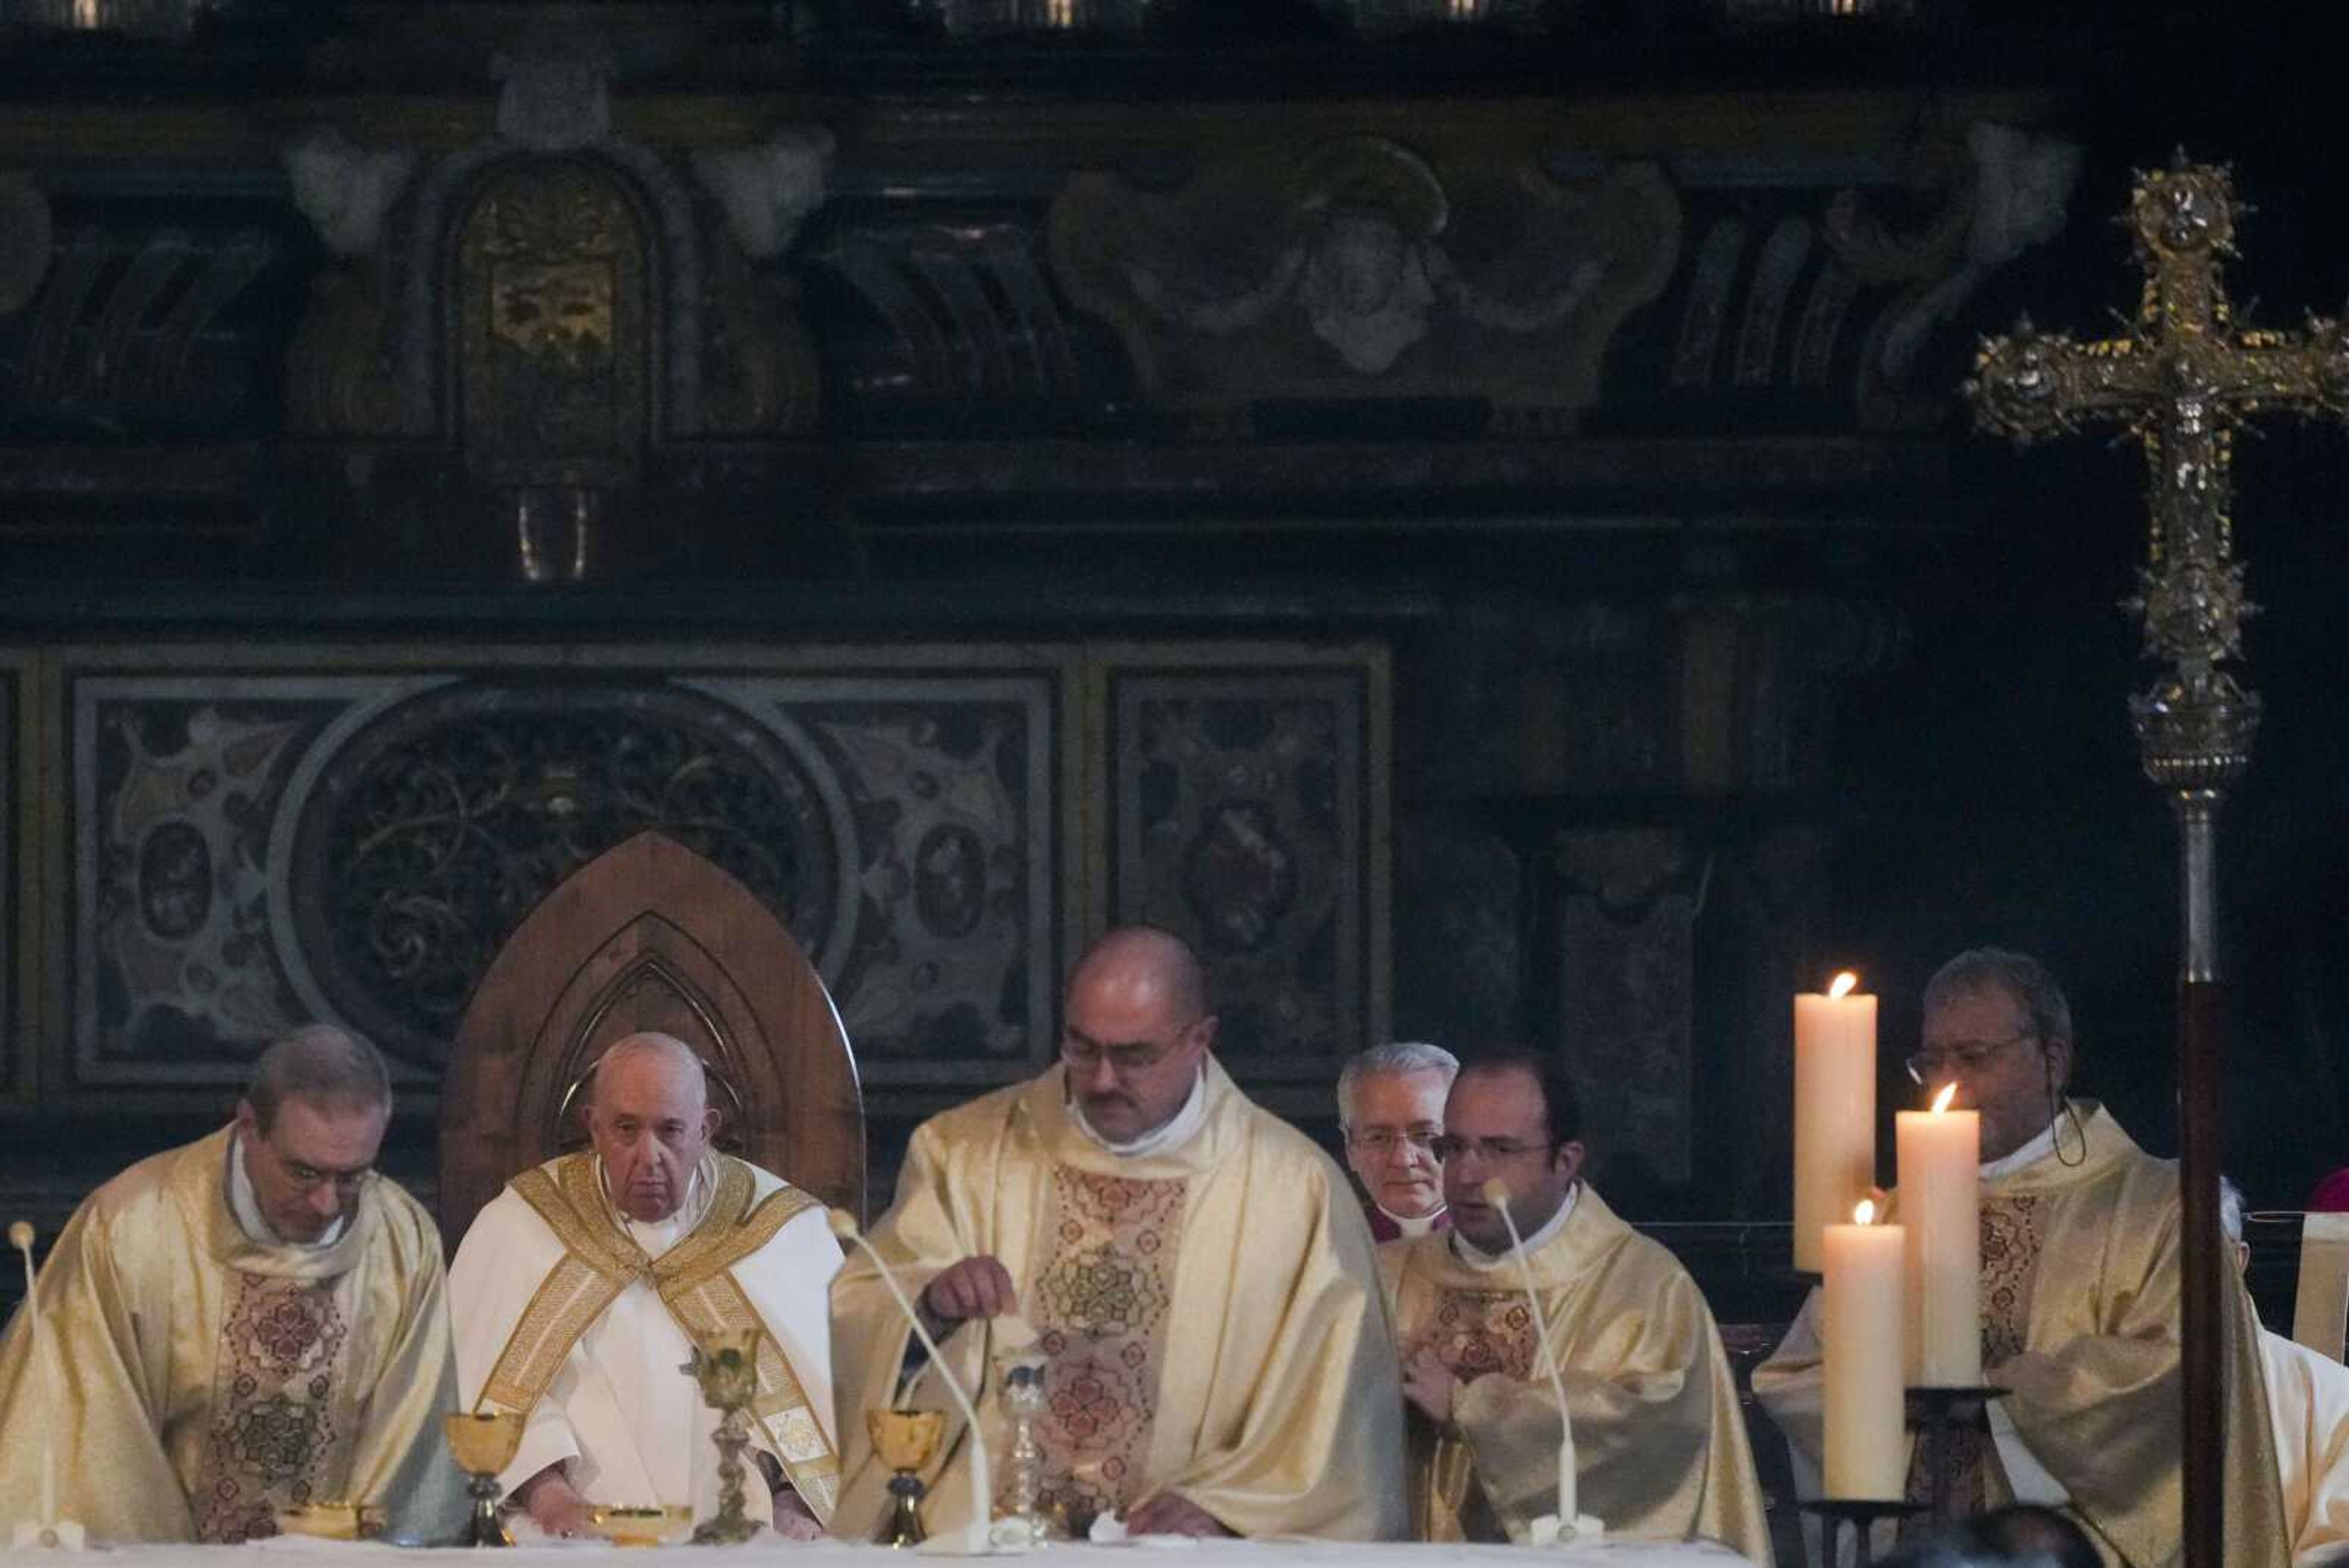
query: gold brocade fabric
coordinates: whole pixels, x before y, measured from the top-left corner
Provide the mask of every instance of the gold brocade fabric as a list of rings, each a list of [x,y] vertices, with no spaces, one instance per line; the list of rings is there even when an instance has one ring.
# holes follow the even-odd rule
[[[1061,1339],[1061,1358],[1110,1347],[1124,1380],[1115,1401],[1086,1410],[1091,1383],[1064,1376],[1054,1384],[1058,1433],[1075,1478],[1079,1437],[1127,1461],[1126,1472],[1101,1489],[1130,1503],[1174,1491],[1241,1535],[1295,1532],[1344,1539],[1393,1538],[1403,1531],[1401,1395],[1363,1220],[1343,1173],[1304,1137],[1250,1103],[1210,1060],[1204,1125],[1172,1150],[1120,1158],[1089,1141],[1069,1116],[1060,1068],[934,1118],[916,1132],[898,1181],[896,1203],[871,1238],[914,1293],[943,1268],[971,1255],[995,1255],[1012,1276],[1022,1314]],[[883,1518],[889,1470],[872,1453],[862,1412],[892,1403],[910,1334],[868,1259],[853,1255],[833,1285],[833,1351],[844,1479],[834,1533],[870,1536]],[[947,1436],[929,1472],[925,1520],[934,1534],[969,1520],[968,1438],[933,1368],[916,1380],[909,1402],[947,1414]],[[1008,1450],[987,1324],[962,1324],[942,1348],[978,1397],[984,1435],[996,1456]],[[1106,1330],[1089,1345],[1078,1324]]]
[[[511,1184],[565,1247],[564,1256],[536,1289],[485,1382],[481,1401],[526,1416],[542,1398],[580,1337],[630,1282],[641,1278],[651,1283],[672,1319],[697,1344],[708,1345],[719,1333],[760,1327],[758,1386],[750,1408],[796,1490],[821,1520],[828,1520],[836,1497],[838,1463],[781,1340],[730,1270],[767,1245],[789,1221],[816,1204],[814,1198],[786,1184],[760,1199],[750,1167],[729,1156],[716,1156],[716,1192],[694,1230],[657,1259],[650,1259],[612,1218],[593,1151],[581,1151],[523,1172]]]
[[[2010,1391],[2000,1406],[2030,1453],[2059,1482],[2109,1562],[2133,1568],[2170,1568],[2182,1562],[2179,1207],[2175,1163],[2147,1156],[2101,1107],[2080,1102],[2086,1151],[2077,1166],[2050,1158],[1984,1182],[1985,1379]],[[2290,1558],[2249,1298],[2230,1276],[2222,1335],[2225,1355],[2227,1568],[2282,1568]],[[1754,1393],[1796,1449],[1816,1464],[1822,1451],[1816,1291],[1778,1350],[1754,1373]],[[2015,1489],[1994,1449],[1986,1450],[1981,1495],[1992,1506],[2012,1500]],[[2075,1147],[2068,1129],[2060,1142],[2067,1153]]]
[[[1052,1177],[1052,1257],[1039,1274],[1030,1315],[1047,1355],[1047,1407],[1037,1433],[1048,1458],[1041,1500],[1077,1527],[1105,1511],[1123,1513],[1135,1502],[1153,1422],[1173,1280],[1171,1267],[1182,1237],[1185,1184],[1178,1180],[1135,1180],[1060,1168]]]
[[[1712,1315],[1694,1282],[1670,1252],[1630,1229],[1586,1183],[1562,1231],[1529,1257],[1566,1391],[1577,1457],[1578,1511],[1599,1517],[1611,1537],[1720,1541],[1763,1564],[1771,1561],[1767,1525],[1733,1378]],[[1513,1270],[1476,1271],[1459,1261],[1445,1233],[1381,1246],[1378,1256],[1402,1357],[1431,1345],[1464,1382],[1454,1392],[1452,1427],[1441,1430],[1413,1410],[1409,1426],[1412,1505],[1416,1536],[1433,1542],[1523,1539],[1533,1518],[1557,1511],[1560,1427],[1554,1393],[1537,1367],[1537,1325]]]
[[[392,1182],[368,1178],[341,1237],[324,1249],[261,1245],[243,1235],[225,1196],[230,1130],[222,1132],[140,1162],[92,1194],[62,1232],[39,1281],[49,1367],[33,1364],[28,1314],[20,1311],[0,1342],[0,1521],[38,1517],[43,1453],[54,1443],[58,1509],[104,1542],[235,1541],[273,1533],[275,1510],[306,1501],[362,1501],[382,1505],[391,1532],[434,1539],[452,1532],[462,1511],[461,1480],[442,1452],[438,1418],[456,1399],[439,1234],[423,1210]]]

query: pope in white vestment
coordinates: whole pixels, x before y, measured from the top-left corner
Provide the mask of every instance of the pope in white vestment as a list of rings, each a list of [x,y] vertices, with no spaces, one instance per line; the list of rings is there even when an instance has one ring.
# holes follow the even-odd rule
[[[526,1412],[521,1449],[501,1480],[546,1532],[585,1534],[587,1505],[690,1504],[700,1518],[717,1509],[716,1450],[710,1439],[718,1418],[683,1368],[696,1344],[719,1332],[757,1325],[764,1329],[750,1450],[773,1493],[776,1529],[805,1537],[831,1515],[838,1473],[830,1376],[829,1287],[841,1258],[821,1203],[763,1169],[709,1150],[700,1067],[688,1047],[665,1036],[636,1035],[614,1046],[599,1065],[590,1123],[596,1147],[523,1172],[483,1210],[466,1233],[450,1273],[460,1385],[467,1407]],[[689,1098],[663,1107],[635,1094],[640,1079],[662,1080]]]

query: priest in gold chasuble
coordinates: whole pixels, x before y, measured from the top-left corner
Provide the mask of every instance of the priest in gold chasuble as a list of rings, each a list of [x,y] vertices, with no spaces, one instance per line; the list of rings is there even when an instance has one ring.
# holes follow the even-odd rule
[[[40,1517],[43,1454],[54,1450],[57,1508],[101,1542],[237,1542],[276,1534],[276,1513],[314,1501],[366,1501],[382,1506],[390,1532],[432,1540],[452,1533],[462,1516],[462,1481],[443,1453],[439,1420],[456,1395],[438,1229],[416,1200],[371,1169],[391,1109],[388,1079],[372,1046],[321,1025],[301,1031],[264,1051],[233,1124],[195,1143],[149,1158],[106,1183],[80,1206],[58,1239],[38,1283],[47,1366],[36,1362],[27,1306],[0,1339],[0,1527]]]
[[[765,1479],[774,1529],[790,1538],[813,1538],[832,1513],[838,1479],[830,1381],[828,1293],[841,1254],[820,1203],[766,1171],[709,1148],[717,1114],[708,1107],[705,1070],[690,1047],[668,1035],[641,1033],[613,1044],[595,1067],[587,1117],[595,1148],[553,1160],[516,1178],[469,1228],[450,1272],[460,1377],[468,1406],[524,1413],[524,1436],[502,1481],[541,1531],[554,1536],[589,1535],[594,1505],[688,1505],[705,1517],[718,1507],[714,1413],[683,1369],[695,1345],[732,1329],[762,1328],[748,1458]]]
[[[1981,1115],[1981,1306],[1984,1380],[2010,1392],[1989,1407],[1990,1429],[1964,1442],[1958,1469],[1967,1512],[2017,1501],[2064,1507],[2089,1531],[2110,1563],[2158,1568],[2182,1562],[2181,1215],[2176,1163],[2146,1155],[2100,1105],[2062,1097],[2073,1060],[2069,1005],[2046,969],[2024,955],[1986,948],[1958,955],[1936,974],[1924,993],[1922,1045],[1909,1071],[1925,1086],[1957,1082],[1957,1104]],[[2249,1297],[2230,1281],[2224,1323],[2228,1568],[2281,1568],[2290,1558]],[[1800,1469],[1816,1473],[1823,1450],[1817,1293],[1814,1292],[1783,1344],[1754,1374],[1754,1394],[1788,1437]],[[1911,1447],[1910,1495],[1924,1496],[1923,1459]]]
[[[1401,1403],[1364,1222],[1341,1171],[1303,1136],[1247,1100],[1208,1053],[1215,1028],[1198,961],[1176,938],[1152,928],[1108,933],[1081,961],[1069,981],[1061,1065],[926,1122],[914,1136],[892,1208],[872,1239],[905,1279],[979,1409],[991,1454],[1005,1450],[991,1353],[1016,1343],[1047,1356],[1043,1501],[1081,1535],[1096,1515],[1118,1514],[1132,1532],[1391,1538],[1402,1533]],[[837,1533],[870,1536],[884,1515],[888,1472],[864,1438],[863,1411],[890,1404],[911,1368],[910,1404],[949,1412],[948,1435],[930,1475],[926,1521],[934,1535],[969,1521],[968,1438],[933,1369],[909,1362],[910,1332],[867,1260],[851,1259],[832,1298],[845,1474]]]
[[[1571,1430],[1579,1513],[1598,1517],[1609,1537],[1719,1541],[1764,1565],[1771,1561],[1766,1521],[1733,1377],[1711,1313],[1692,1279],[1670,1253],[1621,1221],[1578,1173],[1582,1152],[1574,1092],[1555,1060],[1515,1053],[1471,1062],[1455,1080],[1444,1109],[1444,1184],[1453,1231],[1384,1244],[1377,1257],[1393,1322],[1410,1411],[1410,1492],[1415,1536],[1430,1542],[1526,1542],[1534,1519],[1558,1511],[1560,1438]],[[1506,1187],[1566,1397],[1567,1423],[1539,1355],[1540,1334],[1512,1252],[1509,1231],[1485,1184]]]

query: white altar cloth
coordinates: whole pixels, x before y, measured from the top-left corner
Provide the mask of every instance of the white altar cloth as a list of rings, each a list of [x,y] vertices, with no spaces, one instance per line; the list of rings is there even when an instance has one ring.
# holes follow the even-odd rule
[[[283,1537],[244,1547],[146,1546],[72,1553],[0,1551],[0,1568],[709,1568],[728,1559],[755,1557],[778,1568],[909,1568],[971,1560],[834,1541],[793,1545],[766,1536],[739,1547],[621,1549],[598,1542],[526,1546],[484,1554],[457,1548],[408,1549]],[[1671,1544],[1600,1541],[1556,1549],[1281,1540],[1189,1542],[1155,1538],[1118,1545],[1060,1544],[1025,1557],[1038,1568],[1443,1568],[1454,1563],[1526,1568],[1550,1563],[1570,1568],[1733,1568],[1747,1559],[1712,1543]]]

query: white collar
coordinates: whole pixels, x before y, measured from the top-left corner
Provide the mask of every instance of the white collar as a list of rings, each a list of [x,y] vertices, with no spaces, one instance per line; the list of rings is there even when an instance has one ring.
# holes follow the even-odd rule
[[[636,1220],[620,1209],[610,1194],[607,1174],[598,1155],[596,1161],[598,1183],[613,1221],[650,1258],[658,1258],[697,1227],[715,1196],[714,1157],[706,1151],[689,1178],[684,1200],[669,1219],[655,1221]]]
[[[1397,1227],[1402,1239],[1414,1239],[1431,1233],[1445,1212],[1445,1207],[1442,1205],[1428,1214],[1417,1218],[1402,1216],[1386,1209],[1373,1199],[1373,1206],[1385,1219]]]
[[[2041,1133],[2014,1150],[1998,1159],[1982,1163],[1980,1168],[1980,1179],[1988,1179],[2011,1174],[2035,1164],[2054,1153],[2059,1117],[2052,1120]]]
[[[232,1136],[229,1161],[228,1198],[233,1217],[246,1238],[256,1245],[320,1251],[334,1245],[340,1238],[347,1223],[347,1215],[338,1215],[316,1241],[289,1241],[280,1236],[269,1223],[258,1206],[257,1196],[246,1168],[242,1130]]]
[[[1523,1251],[1528,1258],[1560,1234],[1577,1205],[1581,1186],[1578,1179],[1569,1190],[1556,1213],[1535,1232],[1523,1239]],[[1508,1266],[1513,1262],[1512,1252],[1506,1249],[1496,1253],[1486,1253],[1464,1238],[1455,1227],[1450,1233],[1455,1256],[1468,1268],[1480,1272],[1488,1272]]]
[[[1192,1089],[1182,1107],[1165,1124],[1125,1144],[1112,1141],[1091,1126],[1084,1116],[1078,1100],[1071,1092],[1066,1104],[1071,1116],[1080,1132],[1102,1149],[1120,1158],[1132,1158],[1171,1152],[1188,1143],[1199,1131],[1206,1121],[1206,1077],[1204,1062]]]

